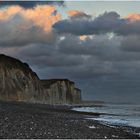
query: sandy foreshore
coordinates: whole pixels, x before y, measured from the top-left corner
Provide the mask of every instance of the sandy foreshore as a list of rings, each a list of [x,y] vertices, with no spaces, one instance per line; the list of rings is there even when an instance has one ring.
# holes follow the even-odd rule
[[[96,121],[91,120],[87,120],[86,118],[93,117],[99,117],[100,114],[92,113],[93,114],[83,113],[79,113],[75,111],[71,111],[69,107],[61,106],[54,106],[35,104],[18,103],[14,102],[0,102],[0,139],[4,138],[7,139],[17,139],[28,138],[26,139],[32,138],[32,139],[36,138],[41,139],[39,138],[52,139],[66,139],[64,138],[71,139],[90,139],[107,138],[116,139],[116,138],[120,139],[124,138],[135,139],[139,138],[138,136],[133,134],[129,132],[126,131],[129,129],[122,127],[112,127],[104,125],[101,124]]]

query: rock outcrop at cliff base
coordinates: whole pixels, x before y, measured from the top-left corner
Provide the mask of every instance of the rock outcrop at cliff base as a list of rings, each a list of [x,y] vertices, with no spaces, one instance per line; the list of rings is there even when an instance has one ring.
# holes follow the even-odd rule
[[[74,86],[74,83],[66,79],[40,80],[36,73],[32,71],[28,64],[24,63],[17,59],[7,56],[0,54],[0,100],[9,101],[17,101],[32,102],[36,103],[57,104],[66,104],[79,103],[81,100],[81,91]]]

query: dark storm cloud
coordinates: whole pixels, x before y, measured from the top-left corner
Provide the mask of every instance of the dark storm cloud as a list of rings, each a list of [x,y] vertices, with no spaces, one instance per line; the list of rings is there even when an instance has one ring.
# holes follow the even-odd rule
[[[56,47],[54,46],[42,44],[33,44],[22,48],[21,49],[18,53],[18,57],[20,57],[24,59],[25,58],[27,59],[25,60],[30,60],[30,61],[33,65],[37,65],[37,66],[45,68],[46,67],[61,67],[65,66],[68,67],[81,65],[83,63],[83,59],[80,55],[80,57],[75,55],[69,55],[63,54],[58,52]]]
[[[69,55],[70,56],[59,54],[52,54],[54,55],[45,56],[41,56],[37,58],[33,58],[32,61],[32,63],[42,67],[51,67],[55,68],[56,66],[56,68],[61,67],[70,67],[74,66],[77,67],[77,66],[82,64],[83,63],[82,58],[78,57],[79,56]]]
[[[77,35],[83,35],[100,34],[108,33],[112,32],[119,35],[124,35],[136,34],[140,34],[140,21],[133,21],[133,22],[127,19],[123,18],[121,18],[119,14],[115,12],[105,12],[104,14],[100,15],[93,19],[89,18],[77,18],[72,19],[72,18],[64,20],[59,21],[52,26],[59,32],[65,33],[69,33]]]
[[[133,52],[140,52],[140,36],[132,35],[130,36],[125,37],[122,41],[122,45],[121,49],[124,51]]]
[[[111,12],[107,13],[103,13],[105,14],[99,16],[94,19],[84,19],[86,18],[78,19],[68,19],[60,21],[56,23],[55,23],[53,27],[59,31],[62,32],[66,33],[70,33],[78,35],[84,35],[97,34],[102,33],[111,32],[115,29],[114,28],[121,26],[121,25],[123,22],[120,18],[120,16],[115,12]]]
[[[64,5],[64,1],[0,1],[0,7],[9,6],[14,5],[12,6],[17,5],[18,5],[24,8],[32,8],[38,5],[46,5],[47,4],[52,5],[50,4],[57,5]]]
[[[118,27],[115,28],[119,28],[115,31],[114,29],[114,33],[115,32],[118,34],[126,36],[127,35],[140,35],[140,21],[133,21],[133,22],[129,20],[126,20],[124,24],[122,26]]]
[[[99,62],[99,64],[98,64],[94,62],[94,67],[92,62],[90,65],[86,60],[86,63],[84,62],[80,64],[74,65],[67,65],[68,63],[62,66],[60,62],[59,66],[56,66],[48,65],[48,63],[46,63],[46,66],[42,66],[42,67],[36,65],[36,66],[36,70],[39,71],[39,75],[41,78],[44,77],[55,78],[67,78],[77,80],[86,80],[96,78],[107,76],[116,75],[118,75],[117,71],[115,69],[111,69],[111,67],[105,62]],[[61,60],[63,64],[63,60],[61,58]],[[83,60],[78,60],[80,61],[84,60],[82,59]],[[87,65],[85,64],[88,63]],[[35,65],[31,65],[34,66],[35,66]],[[92,61],[91,59],[90,61]],[[45,59],[44,60],[45,62]]]
[[[85,40],[81,40],[79,37],[72,35],[67,35],[66,34],[65,39],[63,39],[59,44],[60,48],[59,49],[61,52],[69,54],[84,55],[101,55],[101,54],[106,52],[107,49],[107,51],[109,50],[111,51],[113,49],[117,49],[118,46],[120,46],[121,37],[114,37],[111,39],[110,40],[108,35],[96,35],[89,37],[88,36]],[[112,46],[113,44],[113,48]]]
[[[66,35],[64,39],[59,43],[59,50],[61,53],[68,54],[80,55],[91,56],[97,57],[99,59],[103,61],[138,61],[140,60],[140,56],[139,53],[133,51],[133,50],[136,46],[134,45],[137,44],[139,44],[139,39],[132,41],[133,37],[133,35],[129,40],[129,36],[128,38],[123,36],[114,36],[110,38],[110,35],[95,35],[90,37],[86,37],[88,38],[84,40],[80,40],[80,38],[73,35]],[[124,47],[126,50],[128,46],[130,50],[131,49],[129,52],[125,50],[124,51]],[[124,42],[128,43],[128,45],[124,46]],[[138,45],[137,46],[137,52],[139,48]],[[128,39],[129,41],[125,40]],[[129,42],[130,40],[130,44]]]

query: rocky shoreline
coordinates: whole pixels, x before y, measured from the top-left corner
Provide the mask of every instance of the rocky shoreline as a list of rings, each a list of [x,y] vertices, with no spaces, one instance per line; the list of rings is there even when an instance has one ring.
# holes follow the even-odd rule
[[[90,139],[107,138],[116,139],[116,138],[120,139],[125,138],[134,139],[139,138],[138,136],[126,131],[131,128],[117,127],[111,127],[104,125],[101,124],[96,121],[91,120],[87,120],[86,118],[91,117],[99,117],[100,114],[90,114],[79,113],[75,111],[71,111],[70,108],[72,107],[64,106],[55,106],[47,105],[35,104],[31,104],[15,102],[0,102],[0,138],[11,139],[33,138],[58,139],[62,138],[63,140],[64,138],[71,139],[69,138],[78,139]]]

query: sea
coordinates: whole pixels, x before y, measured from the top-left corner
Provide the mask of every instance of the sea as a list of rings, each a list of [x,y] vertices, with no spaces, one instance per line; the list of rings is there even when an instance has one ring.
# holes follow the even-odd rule
[[[91,119],[96,120],[102,123],[110,125],[121,126],[129,126],[133,127],[140,128],[140,104],[126,103],[107,103],[101,106],[91,107],[77,107],[73,108],[73,110],[85,112],[90,112],[105,113],[105,115],[100,115],[100,117],[94,117],[89,119]]]

